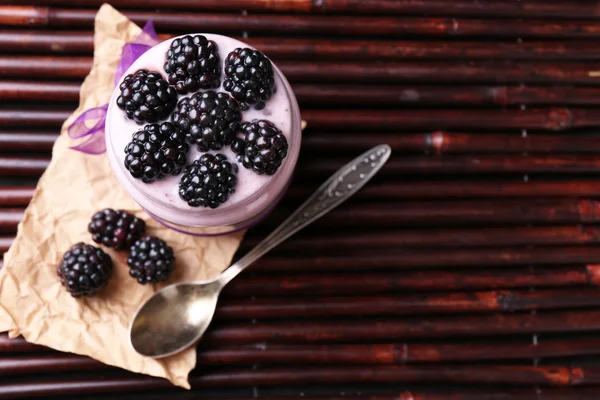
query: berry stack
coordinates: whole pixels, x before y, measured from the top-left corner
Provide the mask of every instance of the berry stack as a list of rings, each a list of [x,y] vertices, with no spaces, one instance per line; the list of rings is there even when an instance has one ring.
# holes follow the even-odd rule
[[[131,140],[125,147],[124,165],[132,177],[146,184],[164,180],[171,176],[178,176],[178,182],[173,185],[173,192],[177,191],[181,200],[191,207],[219,208],[234,196],[237,184],[249,179],[238,179],[239,165],[257,175],[274,175],[288,156],[288,143],[285,135],[273,122],[266,119],[243,120],[249,109],[263,110],[276,91],[274,69],[270,60],[258,50],[240,47],[220,56],[218,44],[203,35],[186,35],[172,40],[166,52],[162,71],[139,70],[125,77],[120,86],[121,94],[117,99],[117,104],[129,118],[139,123],[149,123],[132,134]],[[113,232],[99,239],[104,243],[120,243]],[[263,115],[272,115],[266,109]],[[166,185],[171,185],[172,179],[168,179]]]
[[[223,85],[225,89],[231,93],[234,98],[240,102],[241,109],[245,110],[252,106],[259,110],[265,108],[265,102],[270,99],[274,89],[274,78],[272,66],[270,60],[259,51],[247,48],[238,48],[229,54],[225,62],[225,69],[226,77]]]
[[[170,84],[175,85],[177,92],[184,94],[189,92],[193,92],[199,89],[216,88],[220,86],[220,81],[221,69],[219,56],[216,43],[208,40],[202,35],[196,35],[194,36],[186,35],[181,38],[174,39],[171,43],[170,48],[166,54],[166,61],[163,68],[168,75],[168,80]]]
[[[65,253],[57,271],[62,285],[66,287],[69,293],[74,297],[90,296],[95,294],[99,290],[106,286],[112,275],[113,265],[111,258],[101,249],[84,243],[76,243],[70,250]]]
[[[193,207],[204,206],[204,207],[217,208],[220,204],[224,203],[235,190],[237,169],[237,165],[230,163],[224,155],[220,154],[213,155],[208,153],[203,155],[186,168],[182,176],[179,186],[179,193],[180,197]]]
[[[128,118],[135,120],[139,124],[147,122],[155,122],[167,118],[173,110],[177,102],[177,94],[174,88],[165,81],[159,73],[150,73],[146,70],[142,69],[131,75],[126,76],[119,87],[121,93],[117,100],[117,105],[120,109],[124,110]]]
[[[167,122],[160,124],[151,124],[144,126],[144,128],[133,135],[132,140],[125,149],[125,166],[133,177],[137,179],[141,179],[144,183],[150,183],[163,178],[169,175],[177,175],[182,171],[187,159],[187,154],[189,147],[185,142],[185,138],[182,132],[177,129],[174,124]]]
[[[228,95],[222,92],[206,91],[181,99],[171,117],[174,124],[185,133],[187,142],[196,145],[199,151],[206,152],[210,150],[220,150],[225,145],[231,145],[240,126],[241,115],[238,103]]]

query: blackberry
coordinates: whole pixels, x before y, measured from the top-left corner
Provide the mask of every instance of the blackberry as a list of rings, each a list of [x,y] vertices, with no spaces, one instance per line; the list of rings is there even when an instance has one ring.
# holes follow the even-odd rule
[[[164,65],[164,69],[168,75],[168,82],[175,86],[177,92],[183,94],[196,91],[201,88],[206,89],[219,87],[221,71],[220,60],[216,43],[202,35],[197,35],[193,36],[187,35],[183,37],[173,40],[169,49],[166,54],[166,61]]]
[[[254,120],[251,122],[246,122],[241,125],[241,130],[244,135],[244,138],[237,138],[231,146],[232,151],[237,154],[237,159],[246,169],[251,169],[258,174],[263,174],[272,175],[276,172],[287,155],[288,147],[287,140],[280,130],[271,122],[267,120]]]
[[[129,256],[127,262],[130,269],[130,276],[136,279],[141,284],[162,282],[167,280],[172,272],[175,259],[172,248],[166,244],[164,240],[151,236],[146,236],[138,240],[131,247]]]
[[[140,124],[147,122],[155,122],[167,118],[176,105],[177,101],[177,94],[174,87],[169,85],[162,77],[159,73],[152,72],[142,69],[133,74],[127,75],[119,87],[121,94],[117,99],[116,103],[119,108],[125,111],[127,117]]]
[[[90,296],[94,294],[100,289],[106,286],[112,275],[112,260],[105,252],[98,248],[84,243],[77,243],[71,247],[71,249],[64,254],[63,259],[57,270],[61,282],[67,289],[73,297]]]
[[[160,124],[152,124],[146,125],[140,130],[133,135],[131,142],[128,143],[125,149],[126,156],[124,162],[125,166],[133,177],[137,179],[141,179],[144,183],[150,183],[163,178],[169,175],[176,175],[180,173],[184,166],[187,160],[187,154],[189,147],[185,142],[185,138],[182,132],[169,122],[164,122]]]
[[[146,225],[144,221],[122,210],[117,211],[107,208],[94,214],[91,221],[88,226],[88,230],[92,235],[94,242],[113,248],[117,250],[122,250],[129,247],[145,233]]]
[[[208,153],[203,155],[186,168],[181,178],[179,185],[179,196],[191,206],[196,207],[200,206],[214,208],[227,201],[230,195],[234,193],[237,180],[236,176],[238,169],[237,165],[228,162],[226,156],[219,154],[213,155]]]
[[[230,145],[235,137],[236,133],[239,128],[241,119],[241,114],[238,103],[225,92],[206,91],[201,93],[197,93],[187,98],[181,99],[172,115],[172,121],[185,135],[187,142],[196,145],[199,151],[204,152],[211,150],[219,150],[225,145]]]
[[[251,106],[258,110],[263,109],[266,101],[270,98],[274,91],[274,75],[272,65],[269,59],[260,52],[256,50],[248,48],[238,48],[229,53],[225,61],[225,75],[223,87],[239,102],[242,110],[246,110]]]

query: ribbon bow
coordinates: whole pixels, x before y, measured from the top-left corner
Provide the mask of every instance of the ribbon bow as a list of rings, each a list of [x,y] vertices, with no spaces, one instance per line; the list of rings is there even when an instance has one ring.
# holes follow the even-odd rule
[[[68,134],[71,139],[78,139],[87,137],[87,140],[69,148],[88,154],[101,154],[106,151],[105,138],[105,126],[108,103],[98,107],[92,108],[86,111],[77,118],[68,129]],[[142,31],[133,42],[129,42],[124,45],[122,49],[121,58],[116,70],[114,85],[116,86],[127,69],[143,54],[152,47],[160,42],[154,28],[152,21],[148,21],[145,25]]]

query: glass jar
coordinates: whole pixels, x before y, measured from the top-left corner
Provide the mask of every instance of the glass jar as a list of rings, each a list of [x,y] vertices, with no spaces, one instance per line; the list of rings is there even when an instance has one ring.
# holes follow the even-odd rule
[[[209,151],[225,154],[230,162],[236,162],[239,167],[236,191],[226,202],[214,209],[203,207],[191,207],[177,195],[180,176],[170,176],[158,181],[147,184],[132,177],[124,165],[124,149],[134,133],[143,128],[126,117],[124,112],[116,106],[116,100],[120,93],[117,85],[109,104],[106,121],[106,141],[107,153],[112,167],[119,182],[140,206],[152,217],[166,226],[184,233],[196,235],[221,235],[248,228],[256,223],[269,213],[282,197],[291,180],[301,146],[301,120],[299,108],[294,94],[286,78],[273,63],[275,82],[275,92],[262,111],[251,109],[242,112],[242,121],[251,121],[255,119],[265,119],[274,123],[282,132],[288,142],[288,154],[275,174],[271,176],[259,175],[237,163],[234,154],[228,146],[218,151]],[[141,69],[158,72],[165,76],[163,67],[165,56],[173,38],[159,44],[146,52],[125,72],[124,77]],[[239,47],[252,47],[242,42],[225,36],[210,34],[203,34],[209,40],[216,41],[222,66],[228,53]],[[201,153],[192,145],[188,154],[188,164],[199,157]],[[222,87],[210,90],[224,91]]]

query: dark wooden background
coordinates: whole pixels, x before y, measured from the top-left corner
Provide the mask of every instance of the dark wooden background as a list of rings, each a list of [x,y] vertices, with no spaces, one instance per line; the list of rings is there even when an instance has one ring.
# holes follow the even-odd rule
[[[478,0],[435,1],[295,0],[114,0],[112,4],[141,25],[151,18],[162,36],[202,31],[241,37],[270,56],[290,79],[308,123],[296,179],[283,203],[269,219],[249,233],[240,251],[247,251],[337,168],[374,144],[389,143],[395,152],[379,176],[355,198],[263,259],[227,288],[211,330],[198,348],[198,368],[191,374],[192,392],[180,390],[163,381],[112,368],[87,358],[56,352],[0,335],[0,400],[40,396],[97,399],[174,399],[211,398],[425,400],[569,400],[600,399],[600,253],[598,223],[600,219],[600,137],[600,1]],[[9,247],[37,179],[49,162],[51,147],[62,123],[77,105],[79,85],[91,67],[93,19],[100,0],[47,0],[0,2],[0,254]]]

